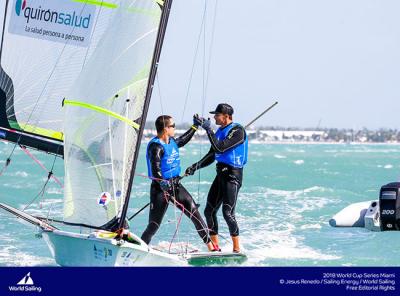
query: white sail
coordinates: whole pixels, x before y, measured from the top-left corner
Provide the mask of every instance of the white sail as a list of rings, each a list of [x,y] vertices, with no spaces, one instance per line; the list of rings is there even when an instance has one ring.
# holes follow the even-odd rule
[[[65,181],[64,218],[65,222],[89,225],[99,227],[110,221],[120,213],[128,188],[139,131],[138,123],[143,113],[146,93],[162,10],[160,5],[162,1],[138,0],[112,1],[113,8],[104,7],[102,12],[110,14],[110,20],[105,30],[104,36],[97,46],[71,90],[65,101]]]
[[[0,83],[1,94],[0,103],[0,127],[4,128],[0,137],[10,140],[7,131],[11,129],[30,133],[62,142],[63,138],[63,118],[62,101],[84,66],[86,60],[90,58],[98,42],[102,37],[108,19],[100,7],[88,4],[84,1],[58,0],[10,0],[7,7],[5,27],[2,41]]]

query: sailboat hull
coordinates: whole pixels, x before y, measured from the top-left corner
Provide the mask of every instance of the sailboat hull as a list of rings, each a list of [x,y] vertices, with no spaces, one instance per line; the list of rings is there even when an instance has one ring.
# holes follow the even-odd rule
[[[52,231],[43,231],[42,235],[48,245],[57,264],[64,266],[96,266],[100,267],[117,266],[184,266],[188,263],[178,256],[164,253],[152,249],[143,242],[133,243],[124,241],[120,241],[110,238],[100,238],[93,235],[78,234],[56,230]]]

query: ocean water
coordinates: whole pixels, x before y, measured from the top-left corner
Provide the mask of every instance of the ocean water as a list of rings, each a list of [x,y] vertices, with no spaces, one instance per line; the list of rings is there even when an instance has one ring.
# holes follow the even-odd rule
[[[400,180],[400,146],[391,145],[306,144],[250,144],[249,160],[244,173],[244,182],[239,194],[236,212],[241,234],[242,248],[250,259],[243,264],[249,266],[400,266],[400,232],[372,232],[359,228],[331,228],[328,222],[331,217],[349,204],[378,198],[379,190],[383,184]],[[0,178],[0,201],[20,209],[30,205],[26,212],[61,218],[63,191],[54,180],[49,183],[43,196],[38,195],[48,174],[22,151],[17,149],[12,158],[11,164]],[[23,225],[6,212],[0,211],[0,266],[56,266],[44,241],[36,236],[37,230],[30,225]],[[200,205],[200,211],[204,210],[208,190],[215,175],[215,164],[181,181]],[[162,226],[152,241],[152,245],[169,246],[181,214],[171,205],[164,219]],[[128,214],[133,214],[149,201],[149,179],[136,175]],[[204,251],[203,245],[189,220],[184,216],[173,243],[191,246]],[[181,157],[183,170],[210,149],[207,143],[191,143],[181,149]],[[148,211],[145,210],[131,221],[131,230],[140,235],[147,225]],[[219,219],[222,250],[232,249],[227,227],[220,212]],[[0,142],[0,168],[14,146]],[[47,167],[52,167],[54,157],[33,151],[34,155]],[[136,174],[146,173],[143,144]],[[63,162],[57,159],[54,169],[55,175],[63,182]]]

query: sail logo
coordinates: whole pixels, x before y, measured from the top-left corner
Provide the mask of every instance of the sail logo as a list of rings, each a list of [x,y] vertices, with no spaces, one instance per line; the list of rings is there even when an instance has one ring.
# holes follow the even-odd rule
[[[26,6],[26,0],[17,0],[16,3],[15,10],[17,15],[20,16],[21,10],[24,10]]]
[[[63,1],[47,0],[13,0],[13,4],[11,16],[8,26],[8,32],[12,34],[20,35],[36,39],[40,39],[53,42],[57,42],[65,44],[69,46],[79,46],[86,47],[89,45],[93,31],[94,21],[97,9],[97,5],[87,5],[85,1],[73,1],[67,0]]]
[[[84,15],[80,12],[73,11],[73,12],[58,11],[47,8],[44,8],[40,5],[36,7],[27,6],[26,0],[16,0],[16,14],[20,17],[22,11],[27,24],[28,24],[33,20],[43,22],[48,22],[56,24],[80,28],[89,29],[92,14]]]
[[[16,292],[34,292],[41,293],[42,289],[43,288],[39,286],[35,286],[31,276],[29,271],[29,273],[24,276],[16,285],[17,286],[9,286],[9,291]]]
[[[107,192],[102,192],[100,196],[97,201],[98,204],[101,205],[105,206],[108,205],[108,204],[111,200],[111,194]]]

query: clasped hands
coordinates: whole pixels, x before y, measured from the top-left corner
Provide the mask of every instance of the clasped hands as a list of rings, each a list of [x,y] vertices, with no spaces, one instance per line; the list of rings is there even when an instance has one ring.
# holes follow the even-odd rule
[[[193,124],[196,126],[201,126],[203,129],[208,130],[211,128],[211,120],[209,118],[207,119],[203,117],[201,117],[197,114],[196,113],[193,117]]]

